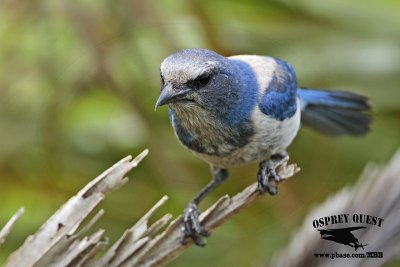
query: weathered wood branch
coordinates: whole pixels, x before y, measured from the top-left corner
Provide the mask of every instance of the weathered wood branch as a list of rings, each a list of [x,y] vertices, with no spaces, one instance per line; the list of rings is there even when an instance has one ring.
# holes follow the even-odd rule
[[[162,197],[138,222],[124,232],[115,243],[109,246],[104,230],[100,229],[89,235],[86,234],[105,211],[100,210],[90,218],[93,211],[109,192],[116,190],[128,181],[125,174],[135,167],[147,154],[147,149],[133,160],[130,156],[123,159],[93,180],[65,204],[33,235],[27,238],[22,246],[7,259],[6,266],[101,266],[163,266],[181,254],[193,243],[189,240],[184,246],[180,243],[182,216],[178,217],[170,223],[173,215],[167,214],[152,224],[148,225],[149,218],[168,200],[167,196]],[[311,257],[316,249],[332,251],[332,244],[321,240],[315,230],[311,227],[313,219],[323,216],[325,211],[332,213],[360,212],[385,218],[385,226],[379,231],[366,231],[362,237],[371,241],[368,245],[368,250],[385,251],[384,259],[377,259],[373,262],[369,259],[353,259],[350,266],[362,266],[373,263],[380,265],[399,254],[400,222],[399,212],[400,186],[400,151],[384,170],[374,166],[367,167],[363,176],[353,188],[346,188],[308,215],[303,225],[290,244],[273,262],[273,266],[331,266],[334,262],[324,259],[316,261]],[[260,197],[255,182],[233,197],[224,196],[200,215],[200,222],[209,230],[213,230],[250,205]],[[290,178],[300,169],[295,165],[288,165],[286,160],[277,170],[282,178]],[[12,226],[23,213],[23,209],[17,212],[0,232],[0,243],[4,241]],[[102,257],[96,257],[100,252],[106,250]]]
[[[125,174],[135,167],[147,154],[147,149],[132,161],[130,157],[124,158],[92,181],[66,203],[33,235],[27,238],[22,246],[9,257],[6,263],[6,267],[15,266],[112,266],[161,266],[165,265],[183,252],[192,242],[188,242],[184,246],[181,242],[181,216],[172,221],[166,229],[162,231],[172,218],[172,214],[167,214],[148,227],[148,220],[154,213],[169,198],[165,196],[134,225],[129,229],[99,258],[94,257],[106,248],[109,240],[104,236],[104,230],[100,229],[88,236],[84,236],[105,211],[101,210],[84,225],[84,221],[109,192],[116,190],[127,182]],[[209,230],[215,229],[241,210],[250,205],[260,196],[257,189],[257,185],[255,182],[233,197],[225,196],[221,198],[213,205],[200,215],[200,221]],[[278,174],[285,180],[300,170],[295,164],[287,165],[288,158],[277,169]]]
[[[6,238],[11,231],[12,228],[18,219],[22,216],[24,212],[24,208],[22,207],[14,214],[6,224],[0,231],[0,246],[4,243]]]
[[[181,231],[182,217],[178,217],[175,221],[173,221],[165,231],[149,241],[138,255],[134,257],[136,259],[132,263],[138,266],[163,266],[184,252],[185,249],[193,243],[189,240],[184,246],[181,242]],[[200,222],[204,225],[207,230],[212,230],[216,228],[232,217],[237,213],[250,205],[261,196],[258,191],[257,187],[257,183],[253,183],[235,196],[231,197],[226,195],[221,198],[214,204],[200,215]],[[287,165],[288,159],[276,170],[283,180],[291,177],[300,170],[295,164]],[[133,266],[128,264],[123,266]]]
[[[6,266],[78,266],[85,262],[87,257],[105,245],[105,241],[101,238],[104,231],[100,230],[93,234],[79,241],[79,237],[84,234],[84,231],[76,232],[82,223],[105,197],[109,193],[119,188],[129,181],[124,175],[137,165],[149,152],[146,150],[133,160],[130,155],[123,159],[94,179],[66,203],[52,216],[47,221],[34,235],[28,237],[20,248],[13,253],[6,262]],[[88,227],[82,229],[86,230],[102,215],[101,210],[88,225]]]

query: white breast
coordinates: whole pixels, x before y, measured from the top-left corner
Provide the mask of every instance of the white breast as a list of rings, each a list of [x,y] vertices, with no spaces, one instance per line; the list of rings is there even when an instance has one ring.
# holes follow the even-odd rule
[[[215,156],[197,153],[195,153],[197,156],[217,167],[225,168],[229,168],[238,166],[253,162],[259,162],[268,159],[273,155],[280,152],[284,152],[296,136],[300,126],[300,102],[297,100],[298,108],[294,116],[283,121],[278,121],[271,118],[260,111],[257,107],[252,114],[255,130],[254,134],[251,138],[249,143],[243,147],[226,156]]]
[[[282,121],[279,121],[268,116],[263,113],[257,108],[253,111],[252,118],[254,122],[255,132],[256,132],[252,139],[252,143],[258,146],[260,150],[267,150],[270,155],[285,151],[286,149],[291,143],[297,134],[300,127],[300,119],[301,117],[300,102],[298,98],[297,103],[297,110],[295,114],[290,118],[286,119]]]

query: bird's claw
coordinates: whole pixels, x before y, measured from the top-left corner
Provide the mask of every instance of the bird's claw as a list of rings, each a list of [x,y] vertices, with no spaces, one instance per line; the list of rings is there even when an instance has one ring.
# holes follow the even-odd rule
[[[278,168],[288,161],[288,155],[279,155],[272,156],[271,159],[260,162],[259,169],[257,176],[258,180],[258,190],[260,194],[267,192],[271,195],[276,195],[278,192],[278,187],[279,181],[280,183],[282,179],[277,171]]]
[[[184,211],[182,231],[182,235],[181,244],[187,244],[187,238],[191,238],[197,246],[205,246],[206,243],[202,237],[207,237],[211,234],[200,224],[199,219],[200,211],[198,207],[195,203],[191,202],[187,205]]]

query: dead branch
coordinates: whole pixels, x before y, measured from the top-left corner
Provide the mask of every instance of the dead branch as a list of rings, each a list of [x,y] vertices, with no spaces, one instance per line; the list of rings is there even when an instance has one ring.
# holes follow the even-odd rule
[[[184,252],[185,249],[193,243],[189,240],[184,246],[181,242],[181,226],[182,220],[181,216],[172,222],[164,232],[147,241],[143,248],[134,255],[127,259],[125,264],[120,266],[163,266]],[[216,228],[232,217],[241,210],[250,205],[261,196],[258,191],[256,182],[252,184],[243,190],[243,191],[232,197],[226,195],[221,198],[214,204],[200,215],[200,222],[204,225],[206,229],[211,230]],[[300,170],[295,164],[287,165],[288,157],[278,170],[279,175],[284,179],[291,177]]]
[[[0,231],[0,246],[4,243],[6,238],[10,232],[12,228],[18,219],[22,216],[24,212],[24,208],[22,206],[10,219],[6,224]]]
[[[79,237],[85,232],[76,233],[82,222],[96,207],[105,197],[109,193],[119,188],[129,180],[124,175],[137,165],[147,155],[148,151],[146,150],[133,160],[131,156],[126,157],[104,172],[88,184],[79,192],[66,203],[33,235],[28,237],[20,248],[13,253],[6,262],[6,266],[19,266],[23,267],[30,266],[80,266],[86,259],[88,255],[92,255],[106,244],[105,240],[101,238],[104,231],[100,230],[88,237],[86,237],[79,241]],[[101,215],[101,210],[88,225],[84,230],[88,229]]]
[[[89,235],[85,235],[105,211],[99,210],[89,221],[87,218],[106,195],[124,185],[127,181],[125,174],[138,164],[147,154],[147,149],[132,161],[130,157],[124,158],[92,181],[66,203],[33,235],[27,238],[22,246],[7,259],[6,266],[62,266],[109,266],[113,267],[132,266],[164,266],[182,253],[193,243],[189,240],[185,245],[181,245],[181,215],[169,224],[172,214],[166,214],[150,226],[148,222],[152,215],[167,201],[168,197],[164,196],[135,224],[124,232],[114,244],[108,247],[108,240],[104,235],[105,231],[100,229]],[[322,216],[327,209],[331,213],[349,213],[355,211],[385,218],[385,226],[379,231],[365,231],[361,238],[369,240],[368,251],[385,251],[384,259],[370,259],[360,258],[345,262],[349,266],[380,265],[399,255],[400,223],[399,213],[400,185],[400,151],[384,170],[372,165],[367,167],[363,176],[353,188],[346,188],[308,215],[303,225],[290,244],[273,262],[273,266],[330,266],[343,263],[320,259],[316,261],[312,256],[315,250],[336,251],[335,244],[323,241],[312,226],[312,220]],[[213,230],[250,205],[260,197],[255,182],[233,197],[224,196],[200,215],[200,222],[209,230]],[[277,171],[282,178],[290,178],[300,169],[295,165],[288,165],[286,160]],[[0,232],[0,242],[9,233],[12,226],[23,211],[21,209]],[[97,257],[99,252],[106,250],[102,257]]]
[[[37,267],[46,266],[139,266],[161,266],[165,265],[183,252],[192,242],[188,241],[186,245],[181,245],[181,216],[175,219],[164,231],[160,232],[170,222],[172,214],[167,214],[148,227],[148,220],[154,213],[169,198],[165,196],[134,225],[123,234],[104,254],[101,258],[94,258],[98,253],[106,248],[108,244],[108,239],[104,237],[104,230],[100,229],[88,236],[84,236],[105,211],[101,210],[83,226],[83,222],[108,193],[117,189],[126,183],[125,174],[138,164],[147,154],[147,149],[132,161],[130,156],[123,159],[96,178],[65,204],[33,235],[27,238],[22,246],[11,255],[6,262],[6,266],[33,266]],[[215,229],[241,210],[250,205],[260,196],[257,189],[257,185],[255,182],[233,197],[225,196],[221,198],[213,205],[201,214],[200,221],[209,230]],[[288,158],[277,170],[282,178],[287,179],[300,170],[295,164],[287,165]]]

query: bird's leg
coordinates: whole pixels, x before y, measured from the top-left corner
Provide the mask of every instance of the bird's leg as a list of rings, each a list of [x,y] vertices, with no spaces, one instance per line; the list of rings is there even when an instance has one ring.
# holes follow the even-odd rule
[[[207,194],[228,178],[228,171],[225,169],[214,167],[212,167],[212,172],[213,178],[198,194],[191,202],[189,202],[184,211],[182,233],[182,238],[181,243],[185,244],[188,237],[192,239],[196,245],[204,247],[205,243],[201,236],[207,237],[210,233],[202,226],[200,224],[199,219],[200,211],[198,207],[199,204],[204,198]]]
[[[278,184],[281,180],[281,178],[277,172],[277,167],[281,166],[287,159],[288,156],[286,151],[281,153],[275,154],[268,160],[261,161],[259,165],[259,170],[257,175],[258,181],[258,190],[260,194],[267,192],[271,195],[276,195],[278,192]]]

